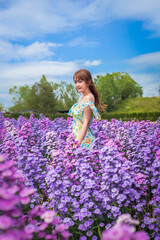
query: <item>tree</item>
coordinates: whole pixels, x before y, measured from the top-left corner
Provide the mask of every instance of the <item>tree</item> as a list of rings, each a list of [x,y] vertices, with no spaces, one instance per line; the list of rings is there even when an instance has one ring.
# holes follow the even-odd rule
[[[113,73],[115,81],[117,82],[118,87],[120,91],[120,96],[121,100],[131,97],[133,98],[136,97],[142,97],[143,93],[142,88],[137,82],[132,79],[128,73],[124,73],[116,72],[118,73]]]
[[[73,104],[77,102],[78,98],[78,94],[75,88],[72,84],[67,84],[67,83],[63,81],[62,80],[60,84],[55,83],[54,85],[54,89],[57,99],[57,109],[62,110],[66,110],[70,109]]]
[[[118,90],[117,86],[116,86],[112,75],[110,74],[106,74],[105,76],[99,75],[94,79],[94,82],[98,91],[100,94],[100,98],[103,103],[107,105],[109,110],[110,106],[114,105],[116,102],[115,102],[118,97]]]
[[[10,110],[15,111],[25,111],[23,110],[30,111],[35,111],[41,113],[51,113],[55,111],[56,102],[55,95],[53,89],[53,84],[47,81],[45,76],[43,75],[40,81],[35,83],[32,87],[27,86],[29,85],[21,86],[20,87],[14,86],[15,87],[9,89],[9,94],[13,94],[13,98],[14,106],[10,108]]]
[[[45,76],[43,75],[40,81],[32,86],[30,92],[29,97],[27,100],[27,104],[31,111],[32,110],[33,110],[37,112],[46,113],[52,113],[55,111],[56,105],[56,101],[55,97],[53,84],[47,81]]]
[[[135,97],[142,96],[143,93],[142,88],[139,84],[132,79],[128,73],[113,72],[112,74],[107,73],[105,76],[99,75],[98,74],[94,80],[94,82],[100,94],[101,101],[105,104],[109,105],[108,106],[108,111],[112,109],[112,107],[116,105],[117,102],[125,99],[131,97]]]
[[[13,95],[13,98],[12,99],[14,103],[14,106],[9,108],[11,112],[12,111],[16,112],[28,110],[28,106],[29,107],[27,103],[28,100],[30,95],[30,90],[31,90],[29,86],[27,85],[23,86],[19,86],[21,87],[13,86],[14,87],[9,89],[9,94]]]

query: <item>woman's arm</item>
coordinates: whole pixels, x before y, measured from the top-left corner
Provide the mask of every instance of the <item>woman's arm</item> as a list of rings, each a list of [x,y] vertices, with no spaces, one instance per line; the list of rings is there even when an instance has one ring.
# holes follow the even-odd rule
[[[84,111],[83,119],[83,123],[82,128],[79,135],[77,139],[78,140],[78,144],[81,144],[85,136],[89,126],[91,120],[92,112],[91,108],[88,106],[86,106],[83,111]]]

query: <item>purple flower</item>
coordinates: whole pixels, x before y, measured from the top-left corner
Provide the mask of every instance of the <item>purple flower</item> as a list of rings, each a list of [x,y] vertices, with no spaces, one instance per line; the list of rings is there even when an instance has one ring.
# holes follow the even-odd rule
[[[32,115],[29,120],[21,116],[17,120],[13,119],[5,118],[0,113],[0,149],[3,155],[0,159],[0,191],[0,207],[2,214],[9,217],[13,220],[15,228],[23,235],[25,225],[31,224],[37,226],[35,236],[44,235],[46,239],[53,239],[57,237],[55,229],[59,224],[66,223],[75,238],[85,237],[92,231],[93,236],[97,237],[97,225],[103,230],[103,221],[107,229],[111,227],[119,216],[123,213],[128,211],[132,213],[134,217],[138,219],[145,232],[148,231],[154,240],[158,237],[158,229],[160,222],[159,202],[160,184],[159,172],[160,164],[159,158],[160,130],[160,119],[153,123],[142,121],[121,122],[115,119],[111,121],[104,120],[100,121],[94,121],[91,127],[96,137],[92,152],[80,147],[75,147],[75,136],[71,132],[72,119],[66,120],[62,118],[58,118],[51,121],[42,115],[37,119]],[[124,218],[119,225],[129,223],[132,227],[127,226],[128,230],[133,232],[136,228],[132,225],[138,220]],[[58,213],[58,217],[45,214],[50,209],[55,209]],[[23,204],[28,204],[24,209],[33,208],[23,216]],[[66,238],[68,237],[68,231],[64,229],[63,233]],[[28,239],[32,237],[33,233],[28,233]],[[28,189],[36,189],[35,193]],[[39,235],[40,227],[41,225],[42,233]],[[123,232],[123,226],[122,229],[116,231]]]
[[[93,235],[95,236],[92,236],[92,240],[97,240],[97,236]]]
[[[36,232],[36,228],[35,225],[31,224],[29,224],[25,226],[25,232],[28,233],[32,233]]]
[[[82,236],[81,238],[80,236],[80,240],[87,240],[87,237],[86,236]]]
[[[99,225],[100,227],[104,227],[105,224],[101,222]]]

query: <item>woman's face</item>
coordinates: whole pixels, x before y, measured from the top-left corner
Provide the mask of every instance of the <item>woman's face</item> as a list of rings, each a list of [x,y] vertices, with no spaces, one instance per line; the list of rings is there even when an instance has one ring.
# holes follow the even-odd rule
[[[85,92],[89,87],[89,83],[88,85],[84,80],[77,79],[74,79],[75,87],[78,92],[81,93]]]

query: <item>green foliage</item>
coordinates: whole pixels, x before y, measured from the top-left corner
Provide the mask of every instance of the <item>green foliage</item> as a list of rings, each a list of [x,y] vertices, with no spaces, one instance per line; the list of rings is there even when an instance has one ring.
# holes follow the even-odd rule
[[[94,82],[96,86],[98,91],[99,91],[101,100],[103,103],[108,105],[108,111],[112,111],[110,110],[120,101],[127,98],[134,98],[140,96],[142,96],[143,93],[142,88],[139,84],[132,79],[128,73],[113,72],[112,74],[107,73],[105,76],[99,75],[98,74],[94,80]]]
[[[3,110],[3,106],[0,102],[0,111],[2,111]]]
[[[141,121],[143,120],[148,121],[146,120],[155,121],[159,118],[160,118],[160,111],[156,111],[158,112],[145,112],[121,113],[109,113],[105,112],[101,113],[102,120],[103,119],[107,119],[108,121],[112,121],[110,120],[115,119],[123,121],[128,121],[137,120]],[[54,113],[50,114],[46,114],[43,116],[50,118],[48,119],[53,120],[56,118],[62,118],[66,119],[68,118],[68,114],[66,113],[61,114],[61,113]],[[18,119],[19,116],[23,116],[28,119],[30,118],[31,113],[22,113],[24,114],[16,113],[12,113],[8,114],[3,114],[5,118],[6,117]],[[40,115],[38,114],[34,114],[35,117],[39,119]]]
[[[50,113],[54,112],[56,104],[56,103],[53,84],[47,81],[45,76],[43,75],[40,81],[35,83],[31,88],[29,96],[28,100],[27,98],[27,103],[29,110],[32,110],[41,113]]]
[[[160,97],[137,97],[135,98],[130,98],[123,100],[119,102],[112,108],[111,113],[125,113],[142,112],[156,112],[160,111]]]
[[[29,119],[32,113],[28,112],[24,113],[9,113],[5,114],[4,112],[3,116],[5,117],[9,117],[11,119],[13,118],[18,119],[20,115],[21,116],[26,117],[24,118]],[[50,120],[54,120],[56,118],[62,118],[66,119],[68,118],[68,114],[67,113],[61,114],[63,113],[46,113],[48,114],[44,114],[44,116],[49,118]],[[33,114],[35,118],[39,119],[40,115],[41,114],[35,113]]]
[[[9,109],[9,110],[13,112],[28,111],[34,111],[42,113],[51,113],[55,111],[56,101],[54,93],[54,89],[53,84],[47,81],[44,75],[43,75],[40,81],[35,83],[31,88],[27,85],[18,87],[14,86],[15,87],[9,89],[9,94],[13,94],[13,98],[14,106]]]
[[[8,109],[13,112],[32,111],[39,113],[48,114],[54,113],[59,110],[69,110],[72,105],[77,102],[78,98],[78,94],[74,86],[63,81],[60,83],[56,83],[54,84],[47,81],[43,74],[41,81],[37,82],[31,87],[27,85],[19,87],[15,86],[9,90],[9,93],[13,95],[14,106]],[[112,74],[107,73],[105,76],[99,75],[98,74],[94,80],[97,89],[99,92],[103,103],[108,105],[107,111],[110,112],[146,112],[159,111],[158,104],[152,102],[147,102],[147,105],[142,104],[144,98],[141,97],[143,92],[141,86],[132,79],[128,73],[113,72]],[[131,101],[128,105],[127,101]],[[127,105],[123,105],[126,101]],[[154,107],[157,106],[157,108]]]
[[[9,94],[13,95],[13,98],[12,99],[14,103],[14,106],[10,108],[9,109],[9,110],[14,112],[18,111],[22,111],[29,110],[28,107],[27,103],[30,93],[30,87],[27,85],[23,86],[21,86],[18,88],[17,86],[13,86],[15,87],[9,89]]]
[[[139,112],[135,113],[137,112],[129,113],[102,113],[101,115],[102,119],[107,119],[109,122],[111,119],[115,119],[123,121],[129,121],[136,120],[134,121],[138,120],[141,121],[143,120],[148,121],[146,120],[155,121],[159,118],[160,118],[160,111],[156,111],[158,112]]]
[[[22,116],[26,118],[27,119],[29,119],[31,114],[30,112],[23,113],[13,112],[11,113],[4,113],[3,116],[5,117],[9,117],[10,119],[15,118],[13,119],[18,119],[20,115],[21,116]],[[35,118],[38,118],[39,120],[39,114],[34,113]]]
[[[72,105],[76,103],[78,99],[78,94],[75,88],[72,84],[67,84],[67,83],[63,81],[62,80],[60,84],[56,83],[54,85],[54,90],[56,95],[57,101],[57,110],[66,110],[70,109]]]
[[[9,93],[13,95],[13,98],[14,106],[8,109],[12,112],[32,111],[45,114],[48,113],[53,113],[57,111],[58,110],[69,110],[72,105],[77,102],[78,98],[78,94],[74,86],[63,81],[59,84],[56,83],[54,84],[47,81],[45,76],[43,75],[40,81],[35,83],[31,88],[27,85],[18,87],[17,86],[13,86],[13,87],[9,89]]]

